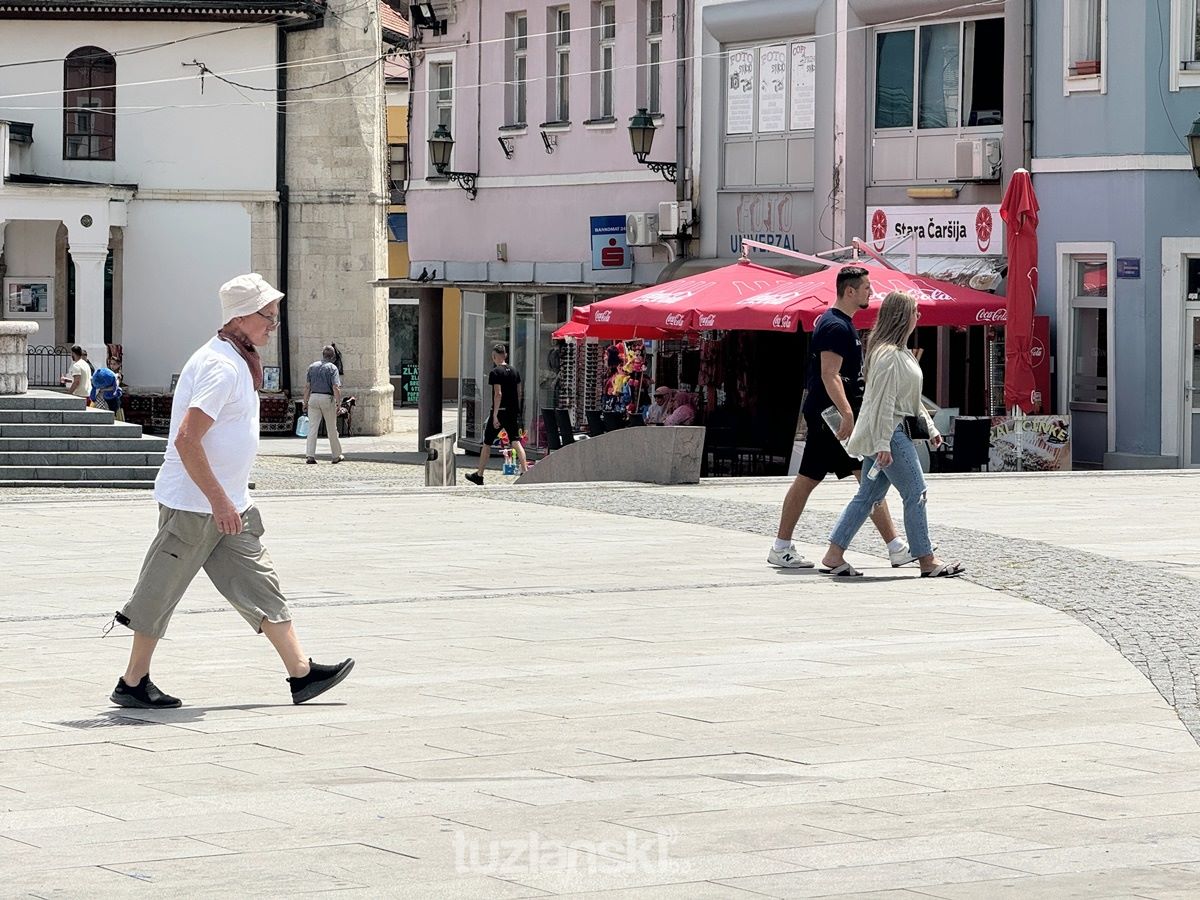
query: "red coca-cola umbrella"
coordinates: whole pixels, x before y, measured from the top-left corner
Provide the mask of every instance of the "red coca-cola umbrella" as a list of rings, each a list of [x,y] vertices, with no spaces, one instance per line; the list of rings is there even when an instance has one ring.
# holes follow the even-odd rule
[[[812,330],[816,321],[836,300],[836,278],[843,265],[833,264],[827,269],[793,279],[749,296],[733,297],[714,293],[699,299],[693,306],[692,325],[698,330],[777,330],[781,331]],[[870,306],[855,316],[855,324],[867,329],[873,325],[884,297],[892,291],[903,291],[916,296],[922,326],[963,326],[1004,322],[1006,313],[1005,298],[950,283],[907,274],[887,267],[855,262],[867,271],[872,287]]]
[[[590,304],[573,308],[571,321],[567,322],[553,333],[552,337],[556,339],[572,338],[577,340],[589,337],[617,340],[636,338],[651,340],[661,339],[678,336],[678,332],[644,325],[619,325],[592,323],[590,319]]]
[[[747,261],[740,261],[718,269],[646,288],[590,304],[588,334],[593,335],[591,329],[600,326],[650,326],[676,332],[722,327],[695,323],[698,317],[697,311],[757,294],[769,288],[796,281],[798,277]]]
[[[1026,413],[1040,411],[1044,398],[1034,398],[1036,387],[1033,355],[1033,325],[1038,285],[1038,251],[1036,234],[1039,207],[1029,173],[1019,168],[1011,178],[999,212],[1007,226],[1008,256],[1007,294],[1008,310],[1005,339],[1005,406],[1010,409],[1019,408]]]

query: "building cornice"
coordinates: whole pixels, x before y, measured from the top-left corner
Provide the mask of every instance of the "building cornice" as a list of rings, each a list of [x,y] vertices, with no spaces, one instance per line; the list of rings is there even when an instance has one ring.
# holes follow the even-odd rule
[[[313,21],[324,17],[325,0],[190,0],[102,0],[95,2],[60,0],[0,0],[0,19],[113,20],[175,20],[246,21],[277,20],[282,24]]]

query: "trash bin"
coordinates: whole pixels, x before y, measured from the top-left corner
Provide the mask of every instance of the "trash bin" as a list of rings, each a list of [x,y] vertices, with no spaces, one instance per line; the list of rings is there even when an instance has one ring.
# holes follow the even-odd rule
[[[455,448],[457,440],[457,432],[440,433],[427,437],[425,441],[427,456],[425,472],[425,486],[447,486],[456,484],[456,469]]]

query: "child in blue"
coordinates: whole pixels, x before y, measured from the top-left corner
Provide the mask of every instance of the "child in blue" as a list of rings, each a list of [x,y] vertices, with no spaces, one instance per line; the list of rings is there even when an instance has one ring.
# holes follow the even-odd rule
[[[89,395],[89,404],[95,407],[113,411],[119,419],[123,419],[121,402],[123,394],[116,374],[108,368],[101,367],[93,374],[91,391]]]

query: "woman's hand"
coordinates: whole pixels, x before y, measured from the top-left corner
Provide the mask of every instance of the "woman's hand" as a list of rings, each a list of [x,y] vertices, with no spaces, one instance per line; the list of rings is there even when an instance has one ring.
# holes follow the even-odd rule
[[[880,451],[875,457],[875,464],[880,468],[886,468],[890,466],[893,460],[890,451]]]
[[[944,444],[944,440],[943,436],[939,434],[936,434],[930,438],[930,446],[935,449],[940,448]]]

